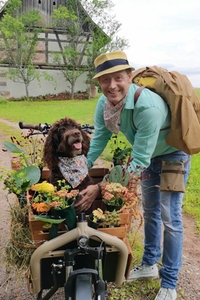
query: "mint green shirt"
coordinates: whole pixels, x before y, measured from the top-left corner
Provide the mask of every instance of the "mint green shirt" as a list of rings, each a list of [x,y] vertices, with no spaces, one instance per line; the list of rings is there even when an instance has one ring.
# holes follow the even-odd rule
[[[120,130],[131,144],[133,148],[131,155],[132,159],[128,170],[140,174],[143,170],[149,166],[151,158],[161,155],[167,154],[176,151],[177,149],[170,146],[166,143],[166,136],[170,130],[168,129],[160,130],[170,126],[170,111],[165,101],[158,95],[147,89],[143,89],[134,108],[134,94],[138,87],[134,84],[131,84],[126,99],[125,105],[121,113]],[[106,128],[103,115],[104,109],[104,105],[106,98],[103,94],[99,99],[96,107],[94,125],[95,128],[94,135],[91,141],[88,156],[88,163],[90,168],[93,165],[94,161],[98,158],[103,151],[112,135],[112,133]]]

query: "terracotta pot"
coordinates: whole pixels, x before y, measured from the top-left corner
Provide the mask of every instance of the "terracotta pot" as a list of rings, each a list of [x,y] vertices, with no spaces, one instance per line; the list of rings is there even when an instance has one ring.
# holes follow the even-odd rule
[[[11,166],[12,170],[20,171],[19,170],[21,169],[22,165],[20,161],[20,158],[18,157],[12,157],[11,160]]]

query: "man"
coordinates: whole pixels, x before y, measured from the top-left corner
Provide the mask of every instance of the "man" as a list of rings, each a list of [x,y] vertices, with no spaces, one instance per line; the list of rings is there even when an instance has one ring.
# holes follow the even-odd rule
[[[190,166],[190,158],[187,154],[172,147],[166,143],[166,137],[169,131],[170,123],[170,112],[168,106],[162,98],[148,89],[143,89],[135,106],[134,103],[134,95],[138,88],[132,81],[132,68],[129,64],[125,53],[121,51],[116,51],[100,55],[95,60],[96,74],[94,77],[99,83],[103,93],[98,102],[95,114],[95,131],[90,145],[90,149],[88,155],[88,162],[90,167],[103,151],[111,137],[112,133],[117,134],[120,130],[134,147],[131,154],[132,159],[129,166],[129,171],[133,173],[135,178],[141,178],[142,199],[144,214],[144,230],[145,234],[143,259],[141,265],[137,266],[131,270],[129,280],[149,278],[156,278],[160,272],[161,282],[161,287],[155,300],[173,300],[177,298],[176,286],[181,265],[182,251],[183,230],[181,210],[184,188],[188,177]],[[78,205],[83,210],[87,210],[99,193],[98,186],[94,185],[81,192],[83,198]],[[158,271],[157,264],[162,254],[163,267]],[[163,246],[161,251],[162,229],[162,225],[164,225]],[[171,179],[179,182],[174,185],[174,182],[168,182]],[[175,177],[170,175],[175,172]],[[165,171],[161,172],[164,167]]]

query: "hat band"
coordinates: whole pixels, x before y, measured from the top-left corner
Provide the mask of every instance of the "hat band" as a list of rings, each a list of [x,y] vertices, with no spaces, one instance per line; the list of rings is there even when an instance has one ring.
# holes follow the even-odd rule
[[[129,65],[128,61],[124,59],[115,59],[107,61],[106,61],[98,66],[96,68],[97,73],[104,71],[110,68],[114,67],[118,65]]]

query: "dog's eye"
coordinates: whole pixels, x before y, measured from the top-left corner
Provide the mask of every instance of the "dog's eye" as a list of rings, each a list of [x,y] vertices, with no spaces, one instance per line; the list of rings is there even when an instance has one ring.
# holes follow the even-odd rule
[[[63,134],[66,130],[67,129],[63,127],[59,127],[61,128],[58,128],[58,132],[61,134]]]

